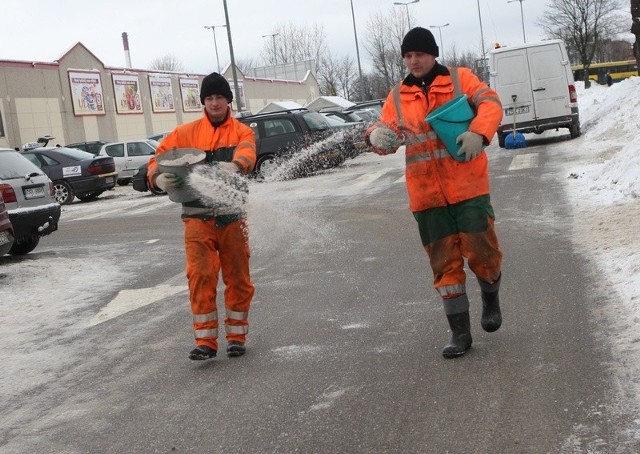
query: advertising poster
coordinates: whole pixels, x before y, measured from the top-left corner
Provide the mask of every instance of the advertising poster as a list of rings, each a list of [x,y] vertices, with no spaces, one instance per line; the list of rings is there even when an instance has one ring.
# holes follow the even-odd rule
[[[172,81],[170,77],[165,75],[154,75],[150,74],[149,77],[150,90],[152,103],[153,112],[175,112],[175,105],[173,95]]]
[[[141,101],[139,81],[137,75],[112,74],[113,85],[114,89],[116,109],[117,113],[122,114],[143,113]]]
[[[184,112],[198,112],[202,110],[202,106],[200,102],[199,87],[199,80],[195,79],[179,78],[183,109]]]
[[[69,71],[68,74],[71,92],[72,102],[75,116],[88,115],[98,115],[105,114],[104,98],[103,93],[100,76],[99,72],[89,72]]]

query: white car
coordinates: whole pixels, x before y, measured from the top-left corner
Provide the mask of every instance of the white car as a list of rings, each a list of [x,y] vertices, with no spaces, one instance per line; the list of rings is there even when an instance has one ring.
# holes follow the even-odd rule
[[[40,238],[57,230],[61,210],[60,205],[55,201],[53,183],[45,173],[21,154],[12,149],[0,148],[0,190],[13,230],[15,240],[8,253],[14,255],[21,255],[28,254],[38,245]]]
[[[150,157],[154,155],[158,144],[155,140],[143,139],[141,140],[135,140],[119,142],[114,142],[103,145],[98,155],[112,157],[114,160],[118,177],[117,184],[124,186],[129,184],[136,170],[142,165],[149,162]]]

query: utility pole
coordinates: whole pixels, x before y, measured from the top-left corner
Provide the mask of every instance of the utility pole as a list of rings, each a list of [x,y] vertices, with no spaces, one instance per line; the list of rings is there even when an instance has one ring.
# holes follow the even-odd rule
[[[231,64],[235,95],[236,100],[236,104],[238,108],[238,112],[241,112],[243,110],[243,106],[241,98],[240,93],[237,76],[232,40],[230,27],[227,4],[227,0],[223,0],[223,4],[225,13],[226,26],[227,30],[230,53],[230,60]]]

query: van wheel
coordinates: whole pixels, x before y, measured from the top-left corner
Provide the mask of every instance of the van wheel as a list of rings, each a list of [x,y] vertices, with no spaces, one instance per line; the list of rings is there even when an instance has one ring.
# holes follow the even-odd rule
[[[573,139],[579,137],[581,133],[579,124],[572,124],[569,128],[570,133],[570,137]]]
[[[14,255],[25,255],[34,250],[38,244],[40,237],[38,236],[34,236],[24,240],[22,240],[19,242],[15,242],[9,251],[9,254]]]
[[[505,134],[502,132],[498,131],[497,133],[498,139],[498,144],[500,148],[505,148]]]

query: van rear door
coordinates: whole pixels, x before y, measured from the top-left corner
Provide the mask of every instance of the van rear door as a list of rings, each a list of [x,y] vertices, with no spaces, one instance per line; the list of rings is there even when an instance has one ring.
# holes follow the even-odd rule
[[[492,85],[497,91],[502,103],[504,110],[504,116],[502,120],[502,124],[513,124],[514,118],[514,106],[516,109],[516,120],[518,123],[531,121],[535,120],[535,109],[530,77],[529,62],[527,56],[526,49],[514,49],[507,52],[497,52],[493,55],[494,63],[492,70]],[[515,95],[517,101],[513,101]]]
[[[555,118],[566,115],[571,115],[566,67],[569,63],[567,57],[563,56],[559,43],[533,47],[527,49],[528,60],[531,77],[531,82],[535,108],[535,119]]]

